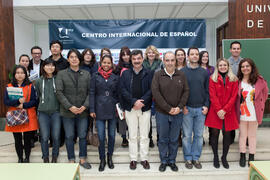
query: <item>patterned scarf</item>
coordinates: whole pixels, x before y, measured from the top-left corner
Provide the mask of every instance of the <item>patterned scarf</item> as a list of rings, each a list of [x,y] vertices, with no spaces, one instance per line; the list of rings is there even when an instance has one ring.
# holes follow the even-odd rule
[[[112,69],[111,69],[108,71],[107,72],[105,71],[100,67],[99,66],[98,71],[103,77],[103,78],[107,80],[111,75],[112,73]]]

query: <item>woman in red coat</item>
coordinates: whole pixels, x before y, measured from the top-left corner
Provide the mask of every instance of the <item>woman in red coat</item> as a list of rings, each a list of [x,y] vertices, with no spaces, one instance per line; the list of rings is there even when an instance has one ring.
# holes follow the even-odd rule
[[[219,133],[222,129],[223,137],[223,153],[221,158],[223,167],[227,169],[230,167],[227,161],[227,155],[229,150],[230,142],[230,131],[233,130],[238,129],[238,122],[236,113],[235,108],[235,103],[237,95],[238,89],[238,81],[237,77],[233,74],[230,66],[228,60],[224,59],[218,59],[217,65],[213,74],[210,78],[209,83],[209,94],[211,103],[210,106],[205,123],[205,125],[212,128],[212,135],[210,140],[214,156],[214,160],[213,164],[216,169],[220,167],[218,155],[218,143]]]

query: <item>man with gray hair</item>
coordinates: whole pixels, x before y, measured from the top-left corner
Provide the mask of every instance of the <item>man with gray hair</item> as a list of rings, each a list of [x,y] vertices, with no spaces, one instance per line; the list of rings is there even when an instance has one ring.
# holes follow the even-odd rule
[[[189,89],[186,77],[185,77],[184,73],[176,69],[176,60],[175,56],[173,52],[168,52],[164,54],[163,63],[166,67],[160,70],[155,73],[152,83],[152,93],[155,100],[156,116],[157,129],[159,136],[158,147],[160,155],[161,164],[158,171],[164,172],[166,170],[166,166],[170,166],[172,171],[178,171],[178,168],[175,163],[178,149],[178,139],[183,119],[183,109],[188,99],[189,93]]]

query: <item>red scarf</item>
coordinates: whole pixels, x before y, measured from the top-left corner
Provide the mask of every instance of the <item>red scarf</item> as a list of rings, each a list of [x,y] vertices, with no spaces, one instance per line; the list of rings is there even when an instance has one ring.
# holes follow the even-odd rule
[[[103,77],[103,78],[107,80],[111,75],[112,73],[112,69],[111,69],[108,71],[107,72],[105,71],[100,67],[99,66],[98,71]]]

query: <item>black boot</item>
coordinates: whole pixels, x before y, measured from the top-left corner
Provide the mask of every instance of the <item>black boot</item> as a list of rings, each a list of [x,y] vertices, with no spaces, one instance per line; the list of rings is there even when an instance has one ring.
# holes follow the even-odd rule
[[[240,157],[239,164],[241,167],[245,167],[246,165],[246,154],[244,153],[240,153]]]
[[[19,158],[18,161],[18,163],[23,163],[23,158]]]
[[[99,171],[102,172],[100,171],[104,171],[106,163],[105,158],[103,159],[101,159],[99,167]]]
[[[109,168],[112,169],[114,168],[114,165],[112,160],[112,156],[111,155],[107,155],[107,163]]]
[[[227,169],[229,169],[229,165],[227,160],[226,157],[222,156],[221,158],[223,167]]]
[[[49,163],[49,158],[47,157],[48,158],[44,158],[43,161],[45,163]]]
[[[250,165],[250,161],[254,161],[254,154],[249,154],[248,165],[249,166]]]
[[[219,160],[218,155],[214,155],[214,157],[213,164],[215,168],[220,168]]]

